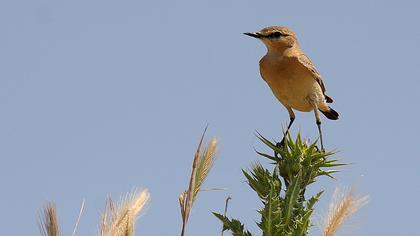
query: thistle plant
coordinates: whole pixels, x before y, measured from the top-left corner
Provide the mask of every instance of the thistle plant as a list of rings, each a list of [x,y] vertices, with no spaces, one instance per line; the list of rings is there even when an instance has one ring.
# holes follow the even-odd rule
[[[285,139],[284,146],[279,146],[258,134],[257,137],[268,147],[273,151],[274,155],[264,153],[256,151],[261,156],[267,158],[271,161],[272,168],[268,169],[258,162],[252,165],[249,170],[243,170],[243,173],[246,178],[248,184],[256,193],[260,199],[263,206],[258,211],[261,216],[261,220],[257,223],[262,232],[263,236],[281,236],[285,235],[296,236],[301,236],[308,235],[309,228],[313,225],[310,218],[314,210],[314,206],[324,191],[320,191],[314,195],[307,198],[305,195],[305,191],[310,184],[314,183],[317,177],[322,176],[333,178],[332,174],[339,170],[331,169],[345,164],[329,157],[335,152],[322,152],[317,149],[316,142],[309,144],[301,139],[300,133],[294,141],[289,134]],[[236,219],[231,219],[221,214],[212,213],[223,222],[223,230],[230,230],[234,236],[252,236],[251,232],[247,231],[242,223]]]

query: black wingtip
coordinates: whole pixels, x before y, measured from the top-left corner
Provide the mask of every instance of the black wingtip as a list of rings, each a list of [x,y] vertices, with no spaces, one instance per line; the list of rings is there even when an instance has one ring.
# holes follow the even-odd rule
[[[333,99],[327,95],[325,95],[326,102],[329,103],[333,103]]]

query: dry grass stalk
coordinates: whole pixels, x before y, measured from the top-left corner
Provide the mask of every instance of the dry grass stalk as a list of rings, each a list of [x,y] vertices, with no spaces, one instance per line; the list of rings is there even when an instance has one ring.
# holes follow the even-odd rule
[[[198,163],[197,169],[195,175],[195,180],[196,178],[193,197],[193,201],[194,201],[198,193],[202,188],[202,184],[203,184],[211,168],[213,167],[217,150],[217,140],[214,136],[205,149]]]
[[[327,218],[325,219],[323,236],[334,236],[339,228],[344,222],[347,219],[364,205],[368,202],[368,195],[354,197],[354,193],[353,189],[337,187],[334,192],[332,200],[330,204]]]
[[[42,214],[40,217],[40,226],[41,234],[44,236],[59,236],[60,232],[57,217],[56,207],[54,203],[50,201],[44,208]]]
[[[78,217],[75,224],[73,231],[72,236],[75,236],[76,234],[76,230],[77,232],[78,225],[80,221],[81,216],[83,212],[85,203],[85,200],[83,199],[79,213]]]
[[[186,227],[191,209],[194,202],[198,193],[201,189],[202,185],[214,163],[215,159],[215,155],[217,151],[217,138],[213,137],[203,152],[201,153],[202,144],[207,128],[206,128],[203,133],[196,151],[194,157],[189,185],[188,190],[181,193],[179,199],[180,206],[181,210],[182,222],[182,228],[181,235],[184,236]]]
[[[99,236],[134,236],[134,230],[135,222],[141,211],[150,198],[149,192],[146,190],[141,191],[143,192],[138,193],[134,192],[129,194],[124,198],[119,202],[121,203],[115,204],[109,197],[107,204],[107,206],[102,216],[100,229]]]

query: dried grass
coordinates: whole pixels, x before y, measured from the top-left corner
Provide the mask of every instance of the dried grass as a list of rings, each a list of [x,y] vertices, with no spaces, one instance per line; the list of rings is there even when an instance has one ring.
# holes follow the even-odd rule
[[[60,235],[60,231],[57,218],[56,205],[52,202],[48,202],[50,203],[47,203],[42,212],[42,214],[40,217],[40,222],[39,222],[41,234],[44,236],[58,236]]]
[[[211,168],[213,167],[217,150],[217,140],[214,136],[205,149],[199,161],[195,177],[196,181],[195,184],[193,197],[194,201],[198,193],[202,188],[202,184],[203,184]]]
[[[141,191],[143,192],[138,193],[135,191],[129,194],[124,198],[117,204],[114,203],[111,198],[108,199],[107,206],[102,216],[99,235],[102,236],[134,236],[134,230],[135,222],[141,211],[149,200],[150,198],[149,192],[146,190]]]
[[[182,221],[182,228],[181,235],[185,235],[185,231],[191,209],[199,191],[202,190],[202,186],[209,172],[213,166],[215,160],[217,149],[217,140],[214,136],[206,147],[204,151],[205,152],[201,152],[202,145],[205,133],[207,128],[206,128],[203,133],[193,159],[192,170],[188,189],[180,194],[179,198],[179,202],[181,211]]]
[[[360,196],[354,196],[354,191],[350,188],[337,187],[334,192],[332,200],[330,204],[328,214],[325,220],[323,234],[323,236],[334,236],[337,231],[348,218],[356,212],[364,205],[368,202],[368,195]]]
[[[85,202],[85,200],[83,199],[79,213],[79,214],[74,227],[73,230],[72,236],[75,236],[76,234],[77,229],[81,218],[82,213],[83,213]]]

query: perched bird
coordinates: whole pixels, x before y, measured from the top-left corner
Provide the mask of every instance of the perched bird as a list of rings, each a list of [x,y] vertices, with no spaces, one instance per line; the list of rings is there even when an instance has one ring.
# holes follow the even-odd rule
[[[269,86],[275,96],[286,108],[289,114],[290,118],[286,133],[287,134],[295,118],[294,110],[305,112],[314,111],[315,116],[320,138],[322,152],[324,150],[321,127],[320,111],[329,119],[337,120],[339,115],[336,111],[329,107],[327,103],[332,103],[333,99],[326,95],[326,90],[320,74],[311,61],[304,53],[300,47],[295,33],[286,27],[274,26],[263,28],[258,32],[244,33],[244,34],[261,40],[267,48],[267,53],[259,62],[261,76]],[[282,142],[284,142],[284,136]]]

